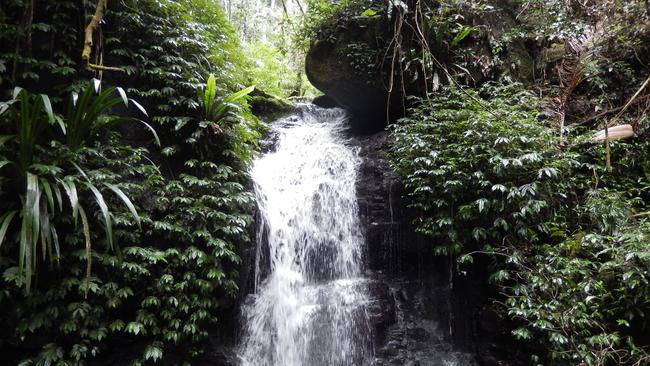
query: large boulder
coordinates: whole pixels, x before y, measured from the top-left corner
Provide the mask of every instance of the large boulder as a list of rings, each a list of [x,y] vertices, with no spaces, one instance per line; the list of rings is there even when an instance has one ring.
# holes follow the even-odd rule
[[[399,41],[401,49],[395,55],[391,46],[396,44],[394,34],[396,16],[389,17],[381,11],[374,16],[348,16],[325,27],[306,55],[306,75],[312,84],[352,114],[352,127],[365,132],[374,132],[382,129],[388,121],[402,116],[407,105],[406,96],[411,95],[423,96],[436,83],[431,80],[424,81],[419,54],[417,40],[421,39],[420,34],[414,34],[414,27],[403,25]],[[508,42],[508,47],[495,57],[492,46],[517,24],[512,11],[515,7],[506,0],[493,0],[491,10],[484,12],[474,12],[462,8],[458,10],[467,26],[475,30],[461,42],[451,39],[455,38],[444,21],[439,25],[429,24],[425,37],[437,60],[447,64],[462,65],[457,68],[446,67],[455,72],[466,73],[465,78],[459,77],[458,81],[476,85],[491,79],[501,79],[526,82],[534,79],[535,65],[523,39]],[[445,72],[428,65],[433,69],[426,72],[429,78],[435,73],[439,82],[446,82]],[[390,96],[388,90],[391,82],[393,86]],[[407,69],[402,73],[398,72],[400,67]]]
[[[307,54],[305,67],[307,77],[313,85],[335,101],[338,105],[346,109],[352,114],[351,123],[355,129],[367,131],[374,131],[382,129],[386,125],[388,93],[381,74],[378,70],[374,54],[383,47],[389,38],[386,30],[389,28],[382,19],[353,19],[337,36],[315,42],[310,48]]]

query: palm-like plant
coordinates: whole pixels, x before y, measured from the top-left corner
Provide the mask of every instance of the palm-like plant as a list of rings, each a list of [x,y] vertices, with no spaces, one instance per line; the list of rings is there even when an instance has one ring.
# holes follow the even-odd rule
[[[110,87],[104,90],[100,90],[100,81],[94,78],[86,87],[81,94],[73,93],[70,99],[65,124],[66,144],[72,149],[76,149],[80,147],[87,141],[96,136],[101,129],[108,127],[120,122],[127,121],[135,121],[141,123],[152,132],[157,144],[161,144],[154,129],[147,123],[141,120],[130,117],[111,115],[107,113],[111,108],[122,103],[128,108],[130,103],[134,105],[145,115],[147,115],[146,111],[139,103],[132,99],[128,98],[123,89],[119,87]]]
[[[68,119],[64,121],[53,112],[49,98],[45,95],[32,96],[22,88],[15,88],[12,100],[0,104],[0,125],[9,124],[6,129],[14,133],[0,135],[0,169],[4,170],[1,180],[17,189],[19,200],[8,204],[0,215],[0,248],[4,242],[12,223],[18,220],[20,228],[19,233],[15,239],[18,244],[18,268],[20,277],[29,293],[39,257],[43,260],[58,261],[61,254],[57,231],[51,219],[57,214],[70,212],[76,226],[81,221],[85,243],[88,277],[91,269],[91,241],[89,219],[80,198],[80,191],[89,192],[100,209],[106,235],[107,249],[114,250],[114,243],[111,214],[102,193],[78,164],[71,160],[67,171],[55,163],[39,161],[37,152],[44,150],[39,143],[44,131],[58,124],[66,138],[68,148],[75,149],[97,136],[99,129],[125,119],[106,115],[107,110],[121,101],[128,105],[129,100],[142,109],[140,105],[127,98],[121,89],[111,88],[99,93],[97,81],[93,80],[80,97],[73,96],[68,113]],[[125,193],[116,186],[109,183],[103,183],[104,187],[115,193],[124,203],[140,226],[140,219],[134,205]],[[109,97],[116,89],[122,97],[116,98]],[[141,122],[151,129],[158,142],[155,132],[147,123]],[[67,200],[63,200],[63,191],[67,196]]]
[[[255,88],[255,86],[250,86],[227,96],[223,98],[218,98],[217,96],[216,79],[214,74],[210,74],[207,80],[205,88],[198,91],[199,97],[203,105],[203,110],[205,119],[214,122],[218,122],[228,114],[228,112],[241,109],[241,107],[235,103],[250,94]]]

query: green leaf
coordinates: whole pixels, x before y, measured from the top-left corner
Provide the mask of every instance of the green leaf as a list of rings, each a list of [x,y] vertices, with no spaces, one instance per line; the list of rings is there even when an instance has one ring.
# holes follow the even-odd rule
[[[25,200],[22,214],[23,218],[22,223],[19,250],[19,269],[25,274],[26,292],[29,293],[31,289],[31,281],[33,274],[33,266],[35,262],[36,247],[38,240],[40,229],[40,199],[41,193],[37,175],[28,172],[26,173],[27,183]]]
[[[14,136],[16,135],[0,135],[0,146],[2,146],[8,141],[16,137]]]
[[[230,95],[225,98],[224,99],[224,103],[233,103],[242,98],[246,96],[255,90],[255,86],[254,85],[243,89]]]
[[[203,94],[204,101],[203,99],[206,116],[209,115],[215,101],[216,95],[216,79],[214,74],[210,74],[207,80],[205,90]]]
[[[50,100],[48,96],[44,94],[39,95],[43,104],[43,106],[48,117],[50,123],[54,123],[55,121],[55,117]]]
[[[141,228],[141,221],[139,216],[135,207],[131,201],[125,193],[118,187],[114,185],[109,183],[104,184],[115,193],[125,204],[129,210],[136,221],[137,225]]]
[[[452,41],[452,46],[456,46],[457,45],[469,35],[474,29],[473,27],[468,27],[462,26],[461,30],[455,37]]]
[[[90,189],[94,196],[104,219],[104,223],[106,234],[107,248],[111,250],[113,249],[113,239],[112,220],[110,212],[101,192],[89,181],[83,184],[89,189]]]
[[[53,192],[50,184],[46,179],[42,178],[39,178],[40,182],[46,195],[46,196],[50,209],[50,210],[53,214],[55,210]]]
[[[14,210],[6,213],[0,217],[0,246],[1,248],[3,242],[9,226],[14,217],[19,211],[18,210]]]
[[[92,83],[94,90],[95,93],[99,93],[100,91],[101,85],[101,81],[95,78],[93,78],[92,81]]]
[[[145,360],[152,360],[154,363],[163,358],[163,351],[159,344],[157,342],[146,347],[144,352],[144,356]]]
[[[154,137],[155,141],[158,146],[162,145],[161,144],[160,140],[154,128],[149,124],[144,121],[138,119],[134,119],[137,121],[143,124],[146,128],[150,130]]]
[[[66,135],[67,131],[64,120],[60,117],[59,116],[55,116],[55,121],[60,128],[61,128],[63,135]]]
[[[63,187],[67,194],[70,202],[71,207],[73,211],[73,217],[76,227],[78,219],[78,214],[80,207],[77,190],[75,183],[69,179],[67,180],[58,180]]]
[[[125,106],[128,107],[129,103],[129,100],[123,88],[119,87],[115,87],[118,92]]]
[[[360,15],[360,17],[373,17],[377,15],[377,11],[376,11],[372,9],[365,9]]]
[[[148,117],[148,113],[146,111],[144,107],[135,100],[133,99],[129,99],[129,101],[133,103],[144,115]]]
[[[144,331],[144,327],[143,324],[136,322],[129,322],[124,330],[128,333],[132,333],[131,334],[137,335]]]
[[[80,205],[78,208],[79,215],[81,218],[83,231],[85,242],[85,254],[87,263],[86,270],[86,280],[87,282],[91,275],[92,259],[91,244],[90,229],[87,217],[85,212]],[[86,290],[85,296],[87,296],[87,292]]]
[[[24,89],[20,87],[15,87],[12,94],[12,99],[17,99],[18,96],[22,93]]]

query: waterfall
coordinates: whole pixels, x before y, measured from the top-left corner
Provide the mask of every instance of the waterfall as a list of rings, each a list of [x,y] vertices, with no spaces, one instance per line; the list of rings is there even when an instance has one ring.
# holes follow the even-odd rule
[[[276,150],[265,155],[255,162],[252,172],[260,212],[255,292],[249,296],[243,309],[244,331],[238,354],[242,366],[318,366],[369,365],[373,363],[372,338],[366,307],[368,300],[367,281],[363,275],[363,259],[364,239],[359,220],[355,186],[360,160],[357,149],[349,146],[342,134],[346,120],[345,112],[337,109],[323,109],[310,105],[302,105],[302,117],[284,120],[273,127],[279,137]],[[261,276],[264,265],[269,268]],[[262,253],[269,258],[261,259]]]

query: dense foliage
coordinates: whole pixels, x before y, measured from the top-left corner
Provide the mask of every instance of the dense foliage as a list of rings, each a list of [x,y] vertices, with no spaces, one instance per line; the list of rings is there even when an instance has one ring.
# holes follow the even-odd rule
[[[217,323],[222,305],[237,292],[238,248],[247,243],[253,197],[247,190],[247,167],[255,153],[261,125],[247,110],[246,95],[252,91],[247,61],[235,33],[215,1],[124,1],[109,4],[93,54],[93,63],[119,68],[124,71],[85,71],[78,60],[86,17],[94,11],[91,3],[86,10],[73,1],[35,1],[33,10],[25,1],[4,1],[0,9],[2,19],[1,74],[3,96],[9,101],[0,118],[3,136],[0,151],[3,173],[0,185],[2,204],[1,232],[6,235],[0,250],[0,269],[2,273],[0,350],[4,362],[28,364],[79,364],[102,358],[117,362],[188,361],[202,355],[209,331]],[[14,84],[41,95],[19,92],[15,103],[9,93]],[[68,90],[79,90],[79,83],[90,85],[77,97],[69,97]],[[94,74],[100,77],[103,91],[93,91],[101,82],[87,84]],[[14,128],[28,127],[29,139],[15,133]],[[21,220],[26,226],[26,238],[21,238]],[[106,354],[108,350],[121,349],[120,354]],[[15,166],[16,174],[4,175]],[[109,87],[120,84],[125,90]]]
[[[427,215],[418,219],[418,230],[439,240],[435,250],[441,254],[455,254],[477,249],[473,242],[526,247],[538,243],[540,233],[549,231],[549,223],[570,202],[575,200],[575,187],[569,184],[573,166],[577,164],[571,154],[556,149],[557,136],[544,122],[534,107],[536,103],[535,97],[524,91],[518,91],[517,86],[506,88],[490,85],[483,86],[480,92],[489,97],[489,102],[476,91],[449,88],[421,103],[419,107],[412,110],[409,117],[394,127],[396,167],[406,178],[405,185],[410,191],[414,206]]]
[[[519,325],[512,334],[538,346],[537,361],[595,364],[645,364],[648,360],[647,340],[650,285],[647,238],[650,234],[646,220],[648,182],[645,175],[650,165],[645,156],[649,146],[646,141],[619,145],[614,172],[608,172],[603,164],[604,148],[586,136],[573,138],[570,146],[562,147],[557,133],[547,117],[537,112],[542,106],[541,101],[518,86],[501,87],[488,84],[478,91],[448,88],[423,100],[391,130],[395,139],[394,166],[403,176],[412,204],[420,213],[416,223],[419,232],[435,239],[437,253],[460,257],[460,263],[471,263],[475,255],[493,257],[492,282],[499,288],[504,299],[501,310]]]

